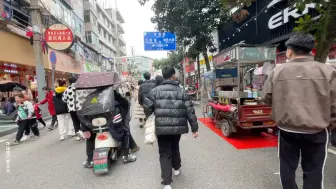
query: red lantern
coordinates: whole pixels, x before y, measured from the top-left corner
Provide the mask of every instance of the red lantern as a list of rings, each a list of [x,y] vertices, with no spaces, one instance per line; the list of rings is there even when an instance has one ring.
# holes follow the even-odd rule
[[[10,67],[7,67],[8,70],[12,70],[14,68]]]
[[[21,72],[21,68],[17,68],[18,73],[20,70]]]
[[[35,71],[33,73],[36,77],[36,71]]]
[[[28,70],[25,68],[22,69],[24,73],[25,72]]]
[[[6,69],[6,66],[5,65],[1,65],[0,68],[2,69]]]

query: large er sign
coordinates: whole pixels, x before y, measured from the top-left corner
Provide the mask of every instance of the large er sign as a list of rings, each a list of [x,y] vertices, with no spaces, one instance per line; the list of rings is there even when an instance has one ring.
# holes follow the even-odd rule
[[[297,12],[299,11],[295,6],[293,7],[288,7],[283,10],[272,16],[268,22],[268,26],[270,29],[274,29],[285,24],[289,22],[290,17],[297,18],[298,18],[308,13],[309,13],[309,9],[315,9],[316,5],[315,3],[305,4],[305,8],[301,14]],[[269,3],[272,4],[272,3],[273,2]],[[274,0],[277,1],[279,0]]]

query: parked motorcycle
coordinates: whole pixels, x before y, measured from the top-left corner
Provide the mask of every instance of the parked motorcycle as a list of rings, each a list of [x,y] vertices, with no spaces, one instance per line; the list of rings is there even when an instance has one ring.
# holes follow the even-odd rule
[[[187,86],[185,89],[185,90],[190,98],[193,100],[196,100],[197,99],[197,95],[198,91],[195,86]]]

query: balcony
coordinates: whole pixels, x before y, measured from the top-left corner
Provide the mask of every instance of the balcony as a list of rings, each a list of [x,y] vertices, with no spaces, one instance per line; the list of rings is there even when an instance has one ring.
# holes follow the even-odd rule
[[[120,48],[120,56],[126,56],[127,54],[127,52],[125,46],[121,47]]]
[[[118,24],[118,33],[120,34],[124,34],[125,32],[124,28],[123,27],[119,22]]]
[[[124,19],[119,10],[118,9],[114,10],[116,11],[116,15],[117,19],[120,23],[125,23]]]
[[[94,16],[98,18],[98,14],[96,10],[94,5],[88,1],[84,1],[83,5],[83,9],[86,10],[87,10],[91,11],[94,15]]]
[[[98,30],[98,28],[91,22],[87,22],[83,24],[85,24],[85,31],[92,31],[97,34],[99,33]]]
[[[126,44],[126,43],[122,36],[119,36],[119,45],[121,46],[125,46]]]

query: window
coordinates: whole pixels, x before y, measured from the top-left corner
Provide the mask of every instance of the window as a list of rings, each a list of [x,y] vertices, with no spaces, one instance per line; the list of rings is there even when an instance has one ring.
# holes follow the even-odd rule
[[[64,10],[61,6],[60,18],[63,20],[64,20]]]
[[[88,43],[92,43],[92,36],[90,31],[86,32],[85,31],[86,42]]]
[[[86,10],[84,12],[84,21],[86,22],[90,22],[91,21],[90,16],[91,15],[90,11]]]

